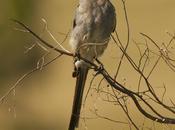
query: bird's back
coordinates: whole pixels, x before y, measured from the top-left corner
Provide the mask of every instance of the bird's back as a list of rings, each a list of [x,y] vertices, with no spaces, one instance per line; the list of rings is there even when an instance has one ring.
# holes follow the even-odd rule
[[[71,36],[70,44],[72,45],[74,51],[76,51],[80,48],[82,48],[83,53],[84,51],[82,46],[92,45],[86,43],[95,43],[100,45],[101,42],[101,47],[98,47],[100,51],[94,52],[94,56],[97,52],[97,57],[102,54],[104,50],[107,46],[108,45],[104,43],[108,43],[110,35],[113,31],[115,28],[116,21],[116,17],[115,10],[113,6],[109,0],[80,0],[80,3],[76,11],[76,13],[74,23],[74,27]],[[82,56],[85,55],[87,54],[82,54]],[[93,53],[91,52],[90,52],[91,54]]]

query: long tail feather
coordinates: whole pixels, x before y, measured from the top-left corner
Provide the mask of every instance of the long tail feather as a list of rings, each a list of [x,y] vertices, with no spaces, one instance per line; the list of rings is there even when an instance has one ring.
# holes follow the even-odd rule
[[[67,130],[75,130],[76,127],[78,127],[80,114],[82,102],[84,88],[85,84],[88,71],[88,68],[82,67],[81,66],[78,70],[78,76],[77,74],[76,84],[74,98],[72,112],[71,118],[69,126],[69,129]]]

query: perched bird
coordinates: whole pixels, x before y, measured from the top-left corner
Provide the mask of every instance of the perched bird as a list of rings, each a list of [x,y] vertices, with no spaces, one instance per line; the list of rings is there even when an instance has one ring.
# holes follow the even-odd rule
[[[76,10],[75,19],[74,17],[73,28],[71,34],[70,40],[70,44],[72,48],[73,53],[80,55],[83,58],[91,62],[92,62],[97,58],[102,55],[107,46],[110,39],[110,37],[111,33],[115,30],[116,24],[116,16],[115,9],[111,2],[108,0],[79,0],[79,4]],[[88,70],[91,65],[81,59],[76,58],[78,59],[75,59],[75,71],[73,75],[76,77],[76,83],[74,99],[73,104],[72,113],[68,130],[75,130],[76,127],[78,127],[80,115],[82,100],[85,83],[88,71]]]

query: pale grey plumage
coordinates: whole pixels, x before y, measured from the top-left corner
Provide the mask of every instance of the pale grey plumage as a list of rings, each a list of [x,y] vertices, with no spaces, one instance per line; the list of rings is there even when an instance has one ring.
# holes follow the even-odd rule
[[[70,44],[74,53],[79,53],[81,57],[82,57],[92,62],[93,62],[93,59],[98,57],[103,54],[103,53],[106,48],[110,38],[110,34],[115,30],[116,22],[116,18],[115,9],[113,5],[111,4],[109,0],[80,0],[78,8],[77,8],[75,17],[74,22],[73,29],[71,33]],[[69,130],[74,130],[76,126],[77,128],[78,126],[79,116],[81,108],[82,97],[85,83],[86,77],[88,71],[88,67],[89,65],[85,62],[81,60],[77,60],[75,63],[75,66],[78,71],[76,87],[72,112],[71,120],[69,126]]]

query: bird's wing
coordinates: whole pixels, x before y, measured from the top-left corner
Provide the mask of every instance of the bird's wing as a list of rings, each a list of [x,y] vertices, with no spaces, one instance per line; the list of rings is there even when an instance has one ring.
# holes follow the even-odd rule
[[[73,27],[74,29],[76,25],[76,21],[77,15],[76,17],[77,13],[75,13],[74,19],[73,22]],[[78,10],[79,6],[78,4],[77,7],[76,11]]]

